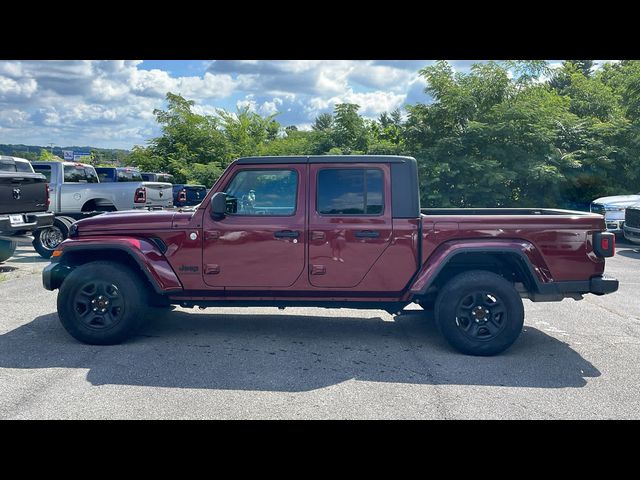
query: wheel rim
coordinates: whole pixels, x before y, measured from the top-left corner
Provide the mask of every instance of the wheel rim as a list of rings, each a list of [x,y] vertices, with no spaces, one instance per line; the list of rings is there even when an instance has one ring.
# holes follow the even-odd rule
[[[40,241],[43,247],[49,250],[53,250],[64,240],[64,236],[59,228],[54,226],[44,229],[40,233]]]
[[[494,339],[505,327],[507,323],[507,312],[503,301],[495,293],[479,290],[470,293],[464,296],[458,304],[456,311],[456,324],[463,334],[469,338],[478,341],[486,341]]]
[[[74,309],[78,320],[91,329],[100,330],[111,328],[120,322],[124,314],[124,300],[122,295],[117,286],[110,282],[99,280],[93,280],[85,283],[79,288],[74,298]]]

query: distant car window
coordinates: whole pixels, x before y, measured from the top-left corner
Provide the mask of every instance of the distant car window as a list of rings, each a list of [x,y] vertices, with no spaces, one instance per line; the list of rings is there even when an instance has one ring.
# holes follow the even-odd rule
[[[98,183],[99,181],[97,174],[92,167],[87,167],[72,165],[64,165],[64,182],[69,183]]]
[[[108,172],[98,171],[97,172],[98,176],[101,183],[109,182],[113,182],[113,178],[111,176]]]
[[[144,181],[139,171],[127,169],[117,169],[118,182],[139,182]]]
[[[161,182],[172,183],[174,182],[174,177],[171,175],[165,175],[161,174],[157,176],[157,181]]]
[[[14,162],[12,161],[13,162],[4,161],[0,160],[0,171],[7,172],[16,172],[17,170]]]
[[[296,170],[242,170],[236,174],[226,189],[227,197],[227,210],[229,214],[240,215],[248,215],[289,216],[295,214],[296,208],[298,177]]]
[[[28,162],[24,162],[16,161],[15,164],[16,171],[19,172],[33,173],[33,170],[30,163]]]
[[[51,174],[52,176],[51,170],[51,166],[47,165],[37,165],[33,167],[35,172],[43,174],[46,178],[48,183],[52,182],[51,181]]]
[[[140,175],[143,177],[143,181],[152,181],[152,175],[144,173]]]
[[[323,169],[318,172],[317,183],[317,212],[326,215],[379,215],[383,213],[384,207],[383,171],[379,169]]]

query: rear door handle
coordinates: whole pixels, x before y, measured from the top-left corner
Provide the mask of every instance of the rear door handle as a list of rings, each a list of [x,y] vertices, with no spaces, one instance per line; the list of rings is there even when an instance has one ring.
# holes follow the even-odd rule
[[[361,230],[363,231],[358,231],[355,233],[355,237],[360,238],[376,238],[380,236],[380,235],[379,231],[369,230]]]
[[[299,237],[299,233],[298,231],[284,230],[282,231],[276,231],[273,235],[277,238],[297,238]]]

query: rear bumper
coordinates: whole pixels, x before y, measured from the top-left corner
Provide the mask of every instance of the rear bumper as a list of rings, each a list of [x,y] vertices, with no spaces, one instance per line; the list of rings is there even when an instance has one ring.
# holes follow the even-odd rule
[[[554,282],[538,285],[538,292],[528,297],[533,301],[557,301],[566,298],[572,298],[579,299],[585,294],[605,295],[617,291],[619,287],[619,281],[612,277],[602,275],[600,276],[595,276],[588,280],[582,281],[570,281]]]
[[[630,226],[624,225],[623,232],[624,230],[624,237],[628,240],[634,243],[640,243],[640,228],[628,227]]]
[[[26,213],[22,214],[24,221],[23,223],[13,225],[11,224],[9,214],[0,214],[0,233],[5,234],[9,234],[27,231],[34,231],[52,225],[54,220],[54,214],[47,212],[37,212],[33,213]]]

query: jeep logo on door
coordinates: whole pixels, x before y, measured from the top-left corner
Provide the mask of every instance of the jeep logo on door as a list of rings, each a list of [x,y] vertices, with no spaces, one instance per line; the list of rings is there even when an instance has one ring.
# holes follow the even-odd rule
[[[13,198],[16,200],[20,200],[21,198],[21,189],[19,188],[13,188]]]

